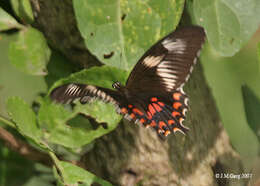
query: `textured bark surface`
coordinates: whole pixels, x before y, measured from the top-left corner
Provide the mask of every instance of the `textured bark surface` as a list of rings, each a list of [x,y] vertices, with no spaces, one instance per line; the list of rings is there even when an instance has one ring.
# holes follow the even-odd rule
[[[143,127],[135,126],[135,124],[121,123],[115,131],[98,140],[94,148],[86,157],[86,166],[94,173],[110,181],[116,185],[134,185],[138,183],[145,185],[203,185],[207,186],[212,185],[244,185],[243,180],[229,179],[215,179],[215,173],[230,173],[237,174],[243,172],[242,164],[238,156],[231,146],[227,135],[222,126],[214,101],[208,88],[204,77],[201,65],[197,65],[192,75],[190,80],[185,87],[187,93],[190,97],[190,111],[187,119],[184,123],[191,129],[186,137],[179,133],[169,135],[166,140],[160,139],[154,131]]]
[[[90,53],[85,47],[83,38],[82,38],[78,29],[75,17],[71,0],[30,0],[33,10],[35,21],[34,26],[41,30],[49,42],[50,46],[60,51],[71,61],[80,66],[85,68],[90,67],[96,65],[101,65],[101,63],[93,56]]]
[[[214,185],[244,185],[243,180],[233,179],[215,179],[215,173],[230,173],[237,174],[243,172],[242,164],[238,156],[231,146],[227,135],[222,126],[215,104],[204,77],[201,65],[197,65],[189,81],[185,87],[186,91],[190,98],[190,111],[184,124],[191,129],[186,137],[179,133],[169,135],[166,140],[160,139],[153,130],[144,128],[131,123],[121,123],[115,131],[97,140],[93,149],[85,156],[84,160],[88,169],[92,172],[116,185],[191,185],[203,185],[207,186]],[[100,64],[84,47],[83,41],[77,28],[72,6],[71,0],[31,0],[36,21],[35,26],[39,28],[44,34],[48,40],[51,46],[59,50],[72,61],[87,67]]]

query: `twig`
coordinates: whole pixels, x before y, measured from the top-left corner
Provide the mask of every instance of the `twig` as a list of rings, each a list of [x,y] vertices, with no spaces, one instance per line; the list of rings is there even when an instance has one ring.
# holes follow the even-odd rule
[[[53,161],[52,160],[47,153],[43,152],[41,152],[38,150],[32,147],[21,140],[17,139],[9,132],[5,129],[1,127],[0,128],[0,139],[2,139],[5,145],[10,149],[18,153],[26,158],[30,160],[39,162],[47,166],[51,166],[53,165]]]
[[[48,153],[42,152],[32,147],[28,144],[21,140],[17,139],[9,132],[5,129],[1,127],[0,128],[0,139],[2,139],[6,147],[18,153],[27,159],[38,162],[50,167],[54,165],[53,160],[49,155]],[[86,169],[85,164],[80,161],[71,161],[63,160],[63,158],[61,157],[59,157],[60,160],[69,162],[80,167],[84,169]]]

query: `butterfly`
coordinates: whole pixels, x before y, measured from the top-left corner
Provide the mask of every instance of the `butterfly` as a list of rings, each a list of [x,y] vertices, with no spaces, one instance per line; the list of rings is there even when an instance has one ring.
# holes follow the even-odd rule
[[[87,103],[93,99],[97,99],[114,104],[117,108],[117,112],[123,115],[126,119],[131,120],[147,127],[151,127],[156,130],[158,134],[166,136],[172,132],[178,131],[185,134],[189,129],[182,124],[186,117],[186,113],[188,109],[188,98],[183,89],[184,84],[188,80],[191,73],[196,62],[205,39],[204,28],[197,26],[190,26],[177,29],[153,45],[139,60],[131,72],[124,87],[120,82],[115,82],[112,86],[114,90],[86,84],[71,83],[60,86],[54,89],[50,95],[52,99],[59,103],[68,103],[78,99],[83,104]]]

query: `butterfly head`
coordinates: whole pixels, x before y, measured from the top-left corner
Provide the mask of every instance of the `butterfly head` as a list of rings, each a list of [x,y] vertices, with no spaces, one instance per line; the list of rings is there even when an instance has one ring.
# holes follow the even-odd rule
[[[120,82],[117,81],[113,83],[112,86],[113,88],[120,91],[121,90],[124,88]]]

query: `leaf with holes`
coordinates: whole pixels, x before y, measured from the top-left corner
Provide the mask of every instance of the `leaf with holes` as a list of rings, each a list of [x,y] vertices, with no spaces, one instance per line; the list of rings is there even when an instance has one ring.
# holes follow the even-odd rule
[[[36,141],[40,141],[42,134],[40,130],[37,125],[36,120],[36,116],[32,109],[30,107],[25,101],[18,97],[12,97],[8,99],[7,104],[7,109],[8,113],[11,118],[16,124],[19,130],[22,134],[35,140]]]
[[[129,71],[145,51],[160,38],[175,29],[179,21],[182,14],[184,4],[184,0],[167,0],[163,1],[149,0],[145,1],[133,0],[126,1],[112,0],[103,0],[99,1],[87,0],[74,0],[73,3],[79,29],[85,41],[86,46],[99,60],[105,64],[119,67]]]
[[[49,132],[48,140],[53,143],[60,144],[67,147],[73,148],[80,147],[91,142],[102,135],[106,134],[115,129],[117,125],[121,118],[118,114],[116,114],[114,106],[110,104],[106,104],[100,101],[94,101],[93,103],[85,104],[86,105],[77,104],[73,109],[68,106],[61,105],[50,103],[50,99],[46,98],[40,108],[38,117],[39,123],[41,127],[47,129]],[[101,67],[95,67],[73,74],[67,78],[62,79],[55,83],[53,87],[50,91],[57,86],[71,82],[86,83],[104,87],[111,88],[112,83],[117,80],[124,82],[127,76],[126,72],[113,67],[103,66]],[[107,123],[107,128],[105,129],[101,126],[94,130],[89,127],[76,127],[70,124],[70,120],[76,117],[78,113],[82,113],[86,115],[90,116],[100,123]],[[88,120],[85,118],[85,123],[81,125],[91,126]]]

